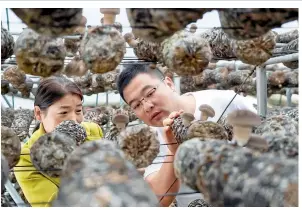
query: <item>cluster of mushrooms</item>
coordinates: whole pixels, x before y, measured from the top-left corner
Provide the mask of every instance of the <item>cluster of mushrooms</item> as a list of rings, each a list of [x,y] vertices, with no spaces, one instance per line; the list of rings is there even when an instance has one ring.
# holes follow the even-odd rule
[[[3,61],[15,54],[16,64],[5,67],[1,80],[1,94],[21,92],[22,97],[28,98],[34,91],[33,81],[28,75],[38,76],[42,79],[54,75],[64,75],[74,81],[81,89],[85,96],[116,89],[116,80],[120,71],[120,65],[126,52],[126,46],[129,45],[138,59],[152,63],[150,69],[157,69],[172,79],[175,74],[181,77],[181,93],[205,89],[231,89],[248,94],[255,94],[256,88],[255,74],[251,76],[240,89],[238,89],[254,67],[261,65],[272,57],[298,52],[298,29],[280,35],[271,29],[298,18],[298,9],[256,9],[217,9],[222,28],[215,28],[199,33],[196,23],[206,13],[215,9],[190,9],[130,8],[126,10],[132,31],[124,34],[121,23],[116,22],[116,15],[120,14],[120,9],[101,8],[100,12],[103,16],[98,26],[88,26],[80,8],[72,9],[60,8],[44,9],[40,8],[30,9],[11,9],[27,26],[15,41],[10,33],[1,27],[1,60]],[[196,200],[189,206],[280,206],[289,207],[298,206],[298,109],[291,107],[271,109],[265,119],[247,110],[234,111],[223,116],[217,123],[211,119],[220,114],[207,104],[199,106],[200,116],[197,120],[192,114],[184,113],[175,118],[171,128],[179,146],[173,162],[176,176],[187,185],[203,194],[203,199]],[[13,110],[2,107],[1,124],[1,159],[2,189],[13,168],[17,166],[20,155],[27,155],[34,164],[17,170],[38,170],[46,176],[60,178],[60,188],[57,198],[52,202],[52,206],[128,207],[159,206],[158,199],[144,180],[138,169],[149,166],[159,154],[161,145],[156,132],[149,126],[143,124],[131,125],[137,118],[127,105],[118,107],[103,106],[86,109],[84,113],[84,121],[97,123],[103,129],[104,138],[93,141],[86,141],[87,135],[84,124],[80,124],[73,121],[64,121],[57,126],[53,132],[41,136],[31,148],[29,154],[20,154],[22,144],[28,135],[30,126],[33,120],[33,112],[29,110]],[[298,88],[298,61],[282,63],[287,68],[276,71],[268,71],[268,95],[290,87]],[[238,71],[228,67],[216,67],[217,60],[231,60],[238,59],[244,63],[243,68]],[[70,57],[70,62],[65,66],[66,57]],[[277,43],[283,43],[282,47],[277,47]]]

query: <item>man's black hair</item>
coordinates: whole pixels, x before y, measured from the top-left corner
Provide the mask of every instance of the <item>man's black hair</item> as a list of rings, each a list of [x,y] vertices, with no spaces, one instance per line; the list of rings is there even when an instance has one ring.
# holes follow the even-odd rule
[[[155,68],[151,68],[149,64],[138,63],[135,63],[131,64],[126,64],[125,63],[124,68],[122,71],[119,75],[117,81],[117,88],[121,97],[125,102],[123,91],[130,82],[139,74],[143,73],[147,74],[151,74],[155,75],[160,79],[164,79],[165,77],[164,75],[159,69]]]

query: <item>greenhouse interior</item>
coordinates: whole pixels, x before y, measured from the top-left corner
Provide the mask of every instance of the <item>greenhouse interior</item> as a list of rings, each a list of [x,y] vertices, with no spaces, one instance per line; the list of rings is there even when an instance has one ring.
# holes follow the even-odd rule
[[[298,207],[298,158],[299,100],[298,51],[299,29],[297,8],[179,8],[175,9],[147,8],[8,8],[2,9],[1,30],[1,207]]]

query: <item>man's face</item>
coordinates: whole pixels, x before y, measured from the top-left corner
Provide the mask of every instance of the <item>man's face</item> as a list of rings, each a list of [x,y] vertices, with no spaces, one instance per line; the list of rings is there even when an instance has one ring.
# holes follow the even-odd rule
[[[140,119],[150,126],[163,127],[163,120],[168,117],[171,112],[176,110],[176,101],[177,93],[173,91],[174,89],[174,85],[171,79],[166,77],[164,81],[161,81],[159,78],[149,74],[141,73],[136,76],[126,87],[123,92],[125,100],[130,106],[137,116]],[[145,100],[141,99],[145,98]]]

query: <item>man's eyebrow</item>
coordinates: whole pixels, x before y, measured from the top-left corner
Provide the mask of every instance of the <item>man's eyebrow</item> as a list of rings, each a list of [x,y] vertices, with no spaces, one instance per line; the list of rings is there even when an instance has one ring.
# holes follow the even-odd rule
[[[141,94],[147,90],[148,89],[153,87],[155,87],[151,85],[148,85],[144,86],[140,92],[140,94]],[[129,104],[131,107],[131,104],[135,101],[139,99],[132,99],[133,100],[130,100]]]

